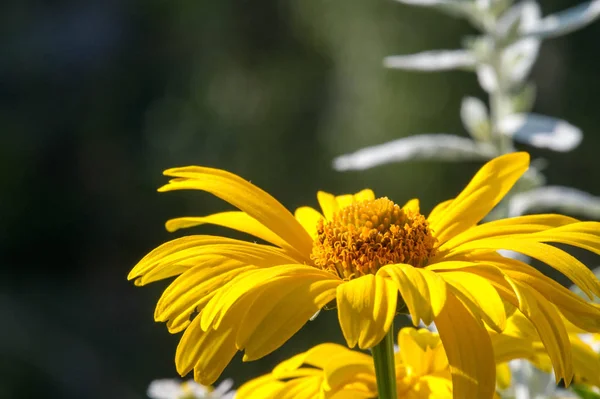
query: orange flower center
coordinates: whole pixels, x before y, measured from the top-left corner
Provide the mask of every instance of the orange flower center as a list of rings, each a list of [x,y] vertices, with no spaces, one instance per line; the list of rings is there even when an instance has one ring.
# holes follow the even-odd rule
[[[425,217],[417,212],[401,208],[387,197],[357,202],[336,212],[330,221],[322,219],[318,222],[317,229],[318,235],[314,242],[311,257],[317,267],[333,273],[346,280],[369,274],[375,274],[380,267],[390,264],[404,263],[419,267],[426,265],[428,259],[434,256],[436,251],[435,246],[436,240],[432,235]]]

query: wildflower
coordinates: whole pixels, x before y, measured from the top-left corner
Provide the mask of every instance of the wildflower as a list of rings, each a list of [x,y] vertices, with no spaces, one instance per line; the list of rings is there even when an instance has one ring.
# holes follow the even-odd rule
[[[230,379],[227,379],[221,382],[216,388],[204,386],[191,380],[185,382],[174,379],[161,379],[152,381],[147,392],[148,397],[152,399],[233,399],[235,395],[235,391],[231,391],[234,382]]]
[[[531,215],[478,224],[529,167],[529,156],[525,153],[511,153],[494,159],[485,164],[457,197],[437,205],[426,219],[420,212],[418,199],[400,207],[387,198],[376,198],[371,190],[337,197],[321,191],[316,195],[323,213],[303,206],[292,215],[273,197],[240,177],[221,170],[193,166],[166,170],[165,174],[174,178],[158,191],[194,189],[210,192],[241,210],[200,217],[175,219],[166,223],[169,230],[209,223],[236,229],[271,243],[267,245],[208,235],[182,237],[159,246],[140,261],[128,275],[139,285],[178,275],[158,301],[154,320],[164,321],[172,334],[185,330],[176,353],[176,368],[182,376],[194,369],[195,380],[209,384],[215,381],[238,350],[245,350],[244,361],[257,360],[281,346],[321,308],[337,307],[338,320],[349,347],[367,348],[377,345],[389,330],[397,310],[409,312],[415,324],[435,322],[448,357],[456,397],[491,398],[495,389],[495,357],[486,325],[500,333],[506,326],[506,303],[518,308],[536,327],[558,377],[570,382],[573,374],[569,338],[560,314],[584,331],[600,332],[600,311],[525,263],[498,255],[498,249],[511,250],[541,260],[566,275],[588,295],[600,295],[600,283],[585,265],[548,242],[567,244],[600,253],[600,223],[580,221],[561,215]],[[403,303],[396,303],[399,292]]]
[[[329,397],[342,398],[358,397],[363,398],[374,398],[378,396],[373,360],[370,356],[364,353],[351,350],[343,346],[326,342],[283,362],[274,368],[273,372],[246,383],[238,391],[238,399],[263,399],[287,397],[302,398]],[[398,342],[401,349],[395,355],[398,398],[418,397],[423,398],[452,398],[451,376],[444,350],[438,335],[425,329],[418,330],[411,327],[401,329],[398,335]]]
[[[236,399],[272,399],[286,397],[301,399],[324,398],[374,398],[378,396],[372,356],[332,343],[324,343],[281,363],[270,373],[252,380],[241,386]],[[451,374],[444,348],[438,334],[425,329],[407,327],[400,330],[398,334],[399,351],[395,353],[396,375],[399,399],[451,399],[453,395]],[[529,356],[533,353],[531,348],[524,345],[511,346],[508,340],[493,340],[494,347],[502,356],[499,361],[519,356]]]

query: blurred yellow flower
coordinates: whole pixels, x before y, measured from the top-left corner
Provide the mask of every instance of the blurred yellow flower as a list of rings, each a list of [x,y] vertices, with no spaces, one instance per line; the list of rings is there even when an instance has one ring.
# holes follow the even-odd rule
[[[415,324],[435,321],[448,356],[456,398],[490,398],[494,395],[496,372],[492,343],[483,323],[500,332],[506,327],[506,302],[520,309],[536,328],[558,376],[569,383],[573,375],[569,337],[560,315],[586,331],[600,331],[600,311],[524,262],[501,257],[497,250],[511,250],[536,258],[563,273],[590,296],[600,294],[600,283],[585,265],[548,242],[567,244],[600,253],[600,223],[581,221],[561,215],[531,215],[478,224],[505,195],[529,166],[529,156],[525,152],[502,155],[484,165],[457,197],[437,205],[426,219],[420,212],[418,199],[400,207],[387,198],[376,198],[370,189],[354,195],[335,196],[321,191],[316,195],[323,213],[309,207],[299,207],[293,215],[267,193],[238,176],[221,170],[192,166],[166,170],[165,174],[174,178],[158,191],[189,189],[208,191],[241,210],[200,217],[185,217],[166,222],[170,230],[210,223],[246,232],[271,244],[262,244],[216,236],[196,235],[175,239],[153,250],[134,267],[129,276],[138,286],[180,274],[164,292],[157,305],[154,319],[167,322],[170,333],[185,331],[176,352],[176,367],[183,376],[193,369],[195,379],[205,385],[214,382],[238,350],[245,350],[244,361],[259,359],[282,345],[321,308],[336,306],[341,328],[349,347],[371,348],[380,342],[389,329],[397,310],[407,309]],[[404,303],[396,304],[399,292]]]
[[[236,399],[275,399],[284,398],[305,399],[324,398],[322,399],[376,398],[378,394],[372,356],[335,344],[322,344],[281,363],[270,373],[252,380],[241,386],[237,393]],[[453,395],[451,374],[444,348],[438,334],[425,329],[407,327],[400,330],[398,337],[399,350],[395,353],[396,375],[399,399],[451,399]],[[505,355],[510,353],[510,357],[503,356],[499,361],[519,357],[530,356],[532,352],[531,346],[519,345],[509,348],[510,342],[505,340],[493,340],[494,349]]]
[[[351,350],[343,346],[331,343],[324,343],[279,364],[271,373],[255,379],[241,386],[237,393],[237,399],[264,399],[295,398],[299,399],[328,398],[342,399],[347,398],[377,398],[377,388],[373,360],[368,354]],[[432,398],[452,398],[452,381],[447,359],[438,335],[425,329],[418,330],[410,327],[401,329],[398,335],[399,350],[395,356],[398,398],[418,398],[423,399]]]

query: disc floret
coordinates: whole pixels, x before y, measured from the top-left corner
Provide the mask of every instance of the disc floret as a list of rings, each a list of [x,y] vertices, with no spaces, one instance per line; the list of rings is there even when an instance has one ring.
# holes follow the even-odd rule
[[[425,218],[417,211],[402,208],[386,197],[357,202],[335,212],[331,220],[320,219],[317,226],[317,236],[314,242],[311,257],[317,267],[331,272],[346,280],[369,274],[375,274],[380,267],[390,264],[404,263],[419,267],[424,266],[430,258],[434,256],[436,239],[432,235]]]

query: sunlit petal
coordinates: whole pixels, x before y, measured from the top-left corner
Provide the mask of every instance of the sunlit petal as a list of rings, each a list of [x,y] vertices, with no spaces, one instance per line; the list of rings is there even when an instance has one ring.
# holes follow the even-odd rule
[[[273,375],[268,374],[263,376],[262,376],[245,383],[236,391],[236,397],[246,399],[264,399],[277,398],[276,394],[284,387],[285,383],[276,379]]]
[[[508,363],[502,363],[497,366],[496,370],[497,378],[497,382],[498,388],[502,390],[508,388],[511,384],[511,371]]]
[[[374,200],[375,198],[374,192],[370,189],[365,189],[355,194],[351,194],[341,195],[335,197],[339,208],[340,209],[344,208],[356,202],[371,200]]]
[[[128,279],[136,279],[136,285],[143,285],[179,274],[192,267],[201,265],[208,261],[207,265],[210,265],[210,258],[215,257],[219,258],[228,257],[259,266],[296,263],[298,262],[283,250],[269,245],[257,244],[239,240],[215,236],[206,236],[187,236],[176,239],[163,244],[152,251],[141,260],[137,264],[128,275]]]
[[[567,216],[548,214],[546,215],[530,215],[498,220],[486,223],[473,227],[445,242],[440,248],[441,251],[450,250],[465,243],[490,237],[496,237],[517,234],[537,233],[545,231],[552,228],[578,222],[578,220]]]
[[[335,298],[336,287],[340,284],[339,280],[325,280],[319,275],[308,275],[304,277],[284,278],[287,288],[283,291],[279,285],[266,286],[260,293],[248,309],[245,316],[240,322],[245,328],[239,331],[236,338],[236,344],[239,349],[245,349],[244,361],[248,361],[260,358],[278,348],[302,327],[314,313]]]
[[[280,247],[285,248],[296,257],[299,259],[307,259],[305,254],[299,253],[296,249],[255,219],[249,216],[247,213],[238,211],[232,211],[228,212],[222,212],[202,217],[183,217],[169,220],[166,224],[167,231],[173,232],[179,229],[193,227],[205,224],[212,224],[243,232],[254,236]]]
[[[460,298],[464,305],[468,307],[475,315],[479,315],[489,326],[499,332],[505,329],[506,317],[504,305],[500,296],[496,290],[485,278],[473,273],[463,272],[458,271],[450,273],[442,273],[443,279],[452,286],[454,295]]]
[[[418,198],[414,198],[409,200],[402,206],[402,208],[411,212],[418,213],[420,212],[420,207],[419,205],[420,203]]]
[[[427,325],[431,323],[436,316],[440,313],[445,304],[446,294],[446,286],[443,280],[436,274],[426,269],[422,269],[403,264],[385,266],[379,270],[378,275],[387,276],[396,283],[397,288],[413,319],[414,326],[418,326],[420,319]]]
[[[170,332],[175,333],[181,331],[190,324],[190,317],[194,311],[201,311],[204,306],[214,295],[218,289],[242,273],[256,269],[256,267],[247,265],[242,262],[232,259],[222,259],[220,263],[208,268],[192,268],[182,274],[164,291],[157,304],[155,311],[155,320],[166,322]],[[212,258],[218,260],[220,258]]]
[[[312,267],[292,264],[293,265],[283,265],[265,269],[261,269],[237,277],[219,290],[213,298],[208,302],[201,315],[202,321],[201,325],[203,329],[213,328],[217,329],[230,308],[239,301],[245,302],[247,308],[252,304],[257,295],[259,295],[261,288],[267,285],[271,286],[278,285],[281,291],[285,291],[288,284],[285,278],[294,276],[300,280],[315,278],[324,281],[332,280],[337,281],[331,274]]]
[[[313,208],[305,206],[299,208],[295,210],[294,216],[312,238],[316,238],[317,234],[317,225],[318,221],[324,218],[320,213]]]
[[[226,366],[237,352],[234,341],[237,328],[234,323],[229,324],[229,328],[218,331],[213,330],[203,331],[200,327],[200,318],[198,315],[185,331],[180,341],[177,349],[175,362],[180,375],[184,376],[193,368],[195,368],[194,379],[204,385],[210,385],[215,382]],[[231,312],[228,317],[234,317],[237,313]]]
[[[562,273],[578,286],[592,299],[592,293],[600,296],[600,283],[593,273],[587,267],[574,257],[563,251],[554,247],[537,241],[534,234],[525,237],[503,238],[489,238],[466,243],[452,250],[452,254],[468,253],[474,250],[480,249],[497,250],[512,250],[539,260],[554,268]]]
[[[473,226],[485,217],[489,212],[506,194],[527,169],[529,165],[529,157],[527,153],[520,152],[507,154],[496,158],[488,162],[480,169],[467,186],[445,209],[440,217],[430,221],[431,228],[436,232],[436,238],[442,243]]]
[[[519,309],[532,323],[535,327],[542,341],[549,356],[552,360],[557,381],[561,378],[565,378],[565,383],[568,385],[573,377],[573,373],[570,341],[567,332],[559,314],[552,304],[548,302],[534,289],[526,284],[515,281],[511,279],[507,279],[512,286],[517,296]]]
[[[452,375],[454,398],[492,398],[495,391],[496,370],[493,350],[490,338],[482,323],[471,314],[467,309],[452,293],[448,292],[446,301],[447,305],[438,316],[435,321],[446,352]]]
[[[284,240],[291,246],[298,249],[302,253],[310,254],[311,241],[308,235],[288,210],[275,199],[263,190],[234,174],[222,170],[203,167],[191,166],[187,167],[169,169],[164,172],[165,175],[175,177],[166,185],[160,188],[159,191],[166,191],[186,189],[190,189],[206,191],[226,201],[255,219]]]
[[[339,210],[339,206],[335,196],[327,192],[319,191],[317,194],[317,199],[322,210],[323,214],[327,220],[333,220],[333,214]]]
[[[435,225],[435,224],[439,218],[440,218],[444,215],[444,211],[451,205],[454,200],[455,199],[451,199],[440,203],[436,205],[430,213],[427,219],[429,221],[430,225]]]
[[[397,289],[392,281],[383,277],[371,275],[366,275],[339,285],[337,291],[338,317],[342,331],[349,347],[353,348],[357,343],[361,349],[371,348],[380,342],[389,329],[396,311]]]

